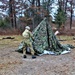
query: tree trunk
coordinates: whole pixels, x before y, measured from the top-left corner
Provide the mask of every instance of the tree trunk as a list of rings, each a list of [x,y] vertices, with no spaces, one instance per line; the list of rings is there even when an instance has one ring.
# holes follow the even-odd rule
[[[70,23],[70,30],[72,26],[72,10],[73,12],[72,7],[72,0],[71,2],[71,12]]]
[[[35,0],[32,0],[32,6],[34,6]]]
[[[17,28],[16,21],[16,16],[15,5],[15,1],[13,1],[13,10],[14,22],[14,28]]]
[[[9,0],[9,10],[10,22],[13,28],[13,12],[12,1],[14,0]]]
[[[40,7],[40,0],[38,0],[38,7]]]

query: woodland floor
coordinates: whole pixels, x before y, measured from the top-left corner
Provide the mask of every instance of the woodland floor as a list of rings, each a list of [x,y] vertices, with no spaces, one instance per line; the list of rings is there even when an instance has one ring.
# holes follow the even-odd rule
[[[37,56],[37,58],[36,59],[32,59],[31,57],[32,56],[28,54],[26,59],[23,59],[22,54],[14,51],[19,48],[18,47],[18,46],[21,41],[22,41],[22,37],[20,36],[10,36],[16,38],[14,39],[1,39],[4,37],[8,37],[6,36],[0,36],[0,75],[75,75],[75,49],[72,49],[70,53],[62,55],[54,56],[56,55],[49,55]],[[71,44],[75,46],[75,40],[73,40],[73,36],[58,36],[59,39],[61,39],[66,41],[60,41],[62,45],[63,44]]]

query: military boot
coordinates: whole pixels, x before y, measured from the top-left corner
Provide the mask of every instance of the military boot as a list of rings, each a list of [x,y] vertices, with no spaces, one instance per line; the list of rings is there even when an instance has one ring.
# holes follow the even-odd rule
[[[32,59],[35,59],[37,57],[34,55],[32,55]]]
[[[27,58],[26,54],[25,56],[24,54],[23,58]]]

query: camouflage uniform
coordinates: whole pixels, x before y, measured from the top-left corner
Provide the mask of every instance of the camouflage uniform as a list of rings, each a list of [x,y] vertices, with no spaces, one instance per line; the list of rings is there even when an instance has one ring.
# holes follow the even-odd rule
[[[31,41],[30,42],[31,37],[33,39],[32,33],[27,29],[25,29],[25,30],[22,34],[22,35],[24,38],[23,42],[24,41],[23,51],[23,55],[26,55],[26,47],[29,47],[31,51],[31,54],[34,55],[34,52]]]

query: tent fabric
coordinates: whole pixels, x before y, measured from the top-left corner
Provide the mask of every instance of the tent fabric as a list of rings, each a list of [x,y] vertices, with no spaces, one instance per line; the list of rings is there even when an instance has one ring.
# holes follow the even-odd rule
[[[64,45],[60,44],[60,43],[56,37],[56,36],[53,31],[51,26],[48,22],[46,18],[45,17],[43,21],[42,19],[42,22],[37,26],[33,32],[34,39],[33,46],[36,52],[40,53],[44,53],[44,50],[51,51],[55,54],[57,55],[62,53],[62,52],[66,50],[67,51],[68,51],[70,46],[70,48],[73,46],[69,45]]]
[[[46,51],[52,52],[56,55],[62,54],[63,51],[69,51],[70,48],[75,48],[73,46],[68,44],[66,45],[62,45],[58,40],[56,37],[56,36],[53,31],[51,26],[48,22],[46,18],[44,18],[39,25],[35,28],[33,32],[34,40],[32,43],[33,45],[34,51],[35,49],[36,54],[42,54]],[[22,50],[22,46],[23,42],[22,41],[19,47],[20,52]]]

